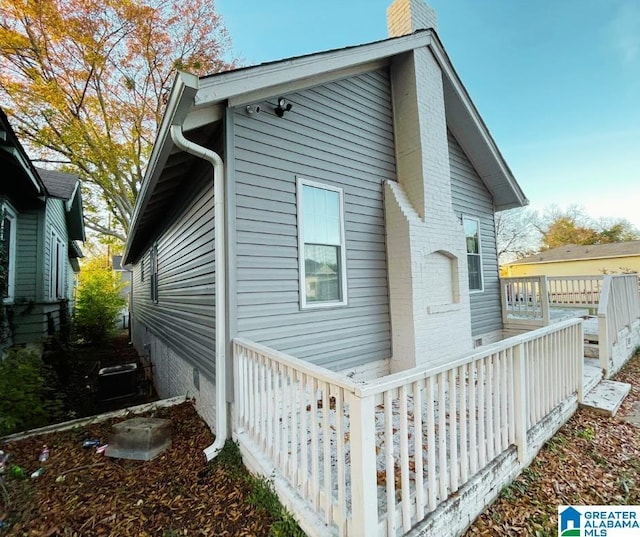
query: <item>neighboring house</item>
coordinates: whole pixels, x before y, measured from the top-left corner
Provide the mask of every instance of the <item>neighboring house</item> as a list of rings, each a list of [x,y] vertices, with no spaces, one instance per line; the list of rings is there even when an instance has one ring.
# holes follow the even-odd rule
[[[511,262],[501,267],[502,274],[509,277],[543,275],[550,276],[579,276],[613,274],[640,273],[640,240],[615,243],[583,246],[571,244],[555,248]]]
[[[5,114],[0,109],[0,161],[5,179],[0,185],[0,200],[3,218],[2,225],[2,240],[9,259],[8,292],[3,305],[7,308],[12,344],[36,342],[59,330],[60,316],[72,313],[76,275],[79,270],[78,259],[83,254],[76,242],[85,240],[79,177],[75,175],[40,169],[34,167],[11,127]]]

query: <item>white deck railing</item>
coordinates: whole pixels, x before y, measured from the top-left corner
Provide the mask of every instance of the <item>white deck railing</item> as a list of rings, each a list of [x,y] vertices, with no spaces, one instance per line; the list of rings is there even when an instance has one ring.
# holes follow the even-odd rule
[[[547,278],[543,276],[532,276],[528,277],[518,277],[500,278],[503,324],[508,325],[517,325],[529,329],[548,325],[550,317],[547,284]]]
[[[550,321],[550,312],[552,307],[559,308],[582,308],[594,310],[598,307],[603,280],[603,276],[583,276],[549,277],[540,275],[535,276],[500,278],[503,322],[506,327],[528,329],[548,325]]]
[[[521,461],[527,451],[527,432],[558,405],[575,393],[581,398],[583,351],[582,323],[576,318],[499,342],[447,365],[435,368],[420,367],[363,384],[246,340],[233,340],[236,369],[236,431],[241,442],[245,436],[271,460],[279,472],[339,536],[376,535],[395,537],[406,532],[511,445],[516,445]]]
[[[601,299],[598,310],[599,340],[599,351],[601,367],[605,373],[605,377],[608,377],[628,359],[635,349],[634,348],[622,349],[628,346],[625,341],[621,340],[623,332],[627,329],[627,336],[631,337],[630,333],[634,324],[640,317],[640,296],[638,288],[638,277],[635,273],[626,275],[611,275],[605,276],[601,293]],[[621,357],[621,353],[630,355]]]
[[[564,277],[547,277],[547,287],[550,306],[571,307],[597,307],[599,303],[602,284],[603,280],[603,276],[568,276]]]

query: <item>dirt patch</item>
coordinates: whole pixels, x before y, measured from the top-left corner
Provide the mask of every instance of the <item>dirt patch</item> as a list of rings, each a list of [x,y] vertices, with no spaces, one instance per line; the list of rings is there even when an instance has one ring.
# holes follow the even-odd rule
[[[172,428],[172,446],[156,459],[147,462],[113,459],[97,453],[95,448],[83,448],[83,441],[87,439],[107,440],[112,424],[124,418],[65,432],[49,434],[0,445],[1,449],[13,455],[11,462],[24,470],[26,477],[8,475],[5,480],[9,498],[0,499],[0,520],[4,509],[4,528],[0,530],[0,536],[83,536],[87,535],[172,537],[177,536],[267,536],[273,520],[246,501],[250,491],[246,481],[238,478],[237,470],[224,464],[205,464],[202,450],[213,442],[213,437],[208,427],[198,416],[190,402],[157,411],[153,416],[170,419]],[[42,465],[37,459],[45,443],[50,449],[49,459]],[[44,474],[34,479],[28,476],[40,467],[44,467]]]
[[[527,535],[539,537],[557,535],[557,506],[562,505],[640,505],[640,430],[626,418],[636,412],[640,401],[640,355],[636,355],[613,380],[630,383],[632,388],[616,416],[612,418],[586,409],[580,409],[544,447],[530,466],[510,485],[502,490],[500,497],[475,522],[465,536]]]

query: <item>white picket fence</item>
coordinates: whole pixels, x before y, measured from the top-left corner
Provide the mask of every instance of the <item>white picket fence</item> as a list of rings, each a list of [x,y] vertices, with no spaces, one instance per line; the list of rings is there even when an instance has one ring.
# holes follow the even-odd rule
[[[640,318],[640,294],[638,288],[638,277],[635,273],[626,275],[609,275],[604,278],[598,312],[599,354],[601,367],[605,373],[605,377],[610,377],[632,354],[639,341],[638,330],[637,326]]]
[[[234,339],[234,361],[236,369],[235,436],[247,450],[260,450],[272,463],[280,477],[286,480],[337,536],[374,535],[393,537],[404,534],[513,444],[522,460],[527,450],[527,432],[560,403],[582,390],[583,338],[581,320],[570,320],[508,339],[438,368],[417,368],[360,384],[343,376],[249,341]]]

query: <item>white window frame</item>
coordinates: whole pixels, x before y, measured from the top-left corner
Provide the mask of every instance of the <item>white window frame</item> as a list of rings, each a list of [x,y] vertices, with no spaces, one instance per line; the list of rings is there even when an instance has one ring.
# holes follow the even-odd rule
[[[65,278],[66,258],[66,251],[65,244],[61,236],[53,229],[51,229],[50,237],[49,268],[49,300],[54,301],[66,298],[66,282]]]
[[[297,186],[297,211],[299,278],[300,309],[316,309],[338,307],[348,306],[347,287],[346,247],[344,213],[344,193],[342,188],[332,186],[300,177],[296,177]],[[308,302],[306,292],[306,271],[304,253],[305,244],[304,240],[303,189],[306,186],[338,193],[339,199],[340,239],[340,244],[326,244],[333,246],[339,246],[339,255],[340,269],[339,276],[340,280],[339,284],[341,296],[339,300],[316,302]]]
[[[3,303],[12,303],[15,298],[15,277],[16,267],[17,229],[17,213],[9,204],[3,204],[1,208],[2,220],[0,224],[2,227],[2,233],[4,233],[4,218],[7,218],[11,223],[9,242],[8,277],[7,288],[7,297],[3,297]]]
[[[483,266],[482,243],[480,222],[479,218],[465,215],[462,216],[463,223],[463,231],[465,239],[465,247],[467,258],[467,268],[469,272],[469,262],[468,264],[469,255],[477,255],[479,259],[479,265],[480,289],[472,289],[469,282],[469,293],[479,293],[484,292],[484,281]],[[478,243],[478,254],[468,252],[466,241],[465,221],[474,221],[477,227]]]

